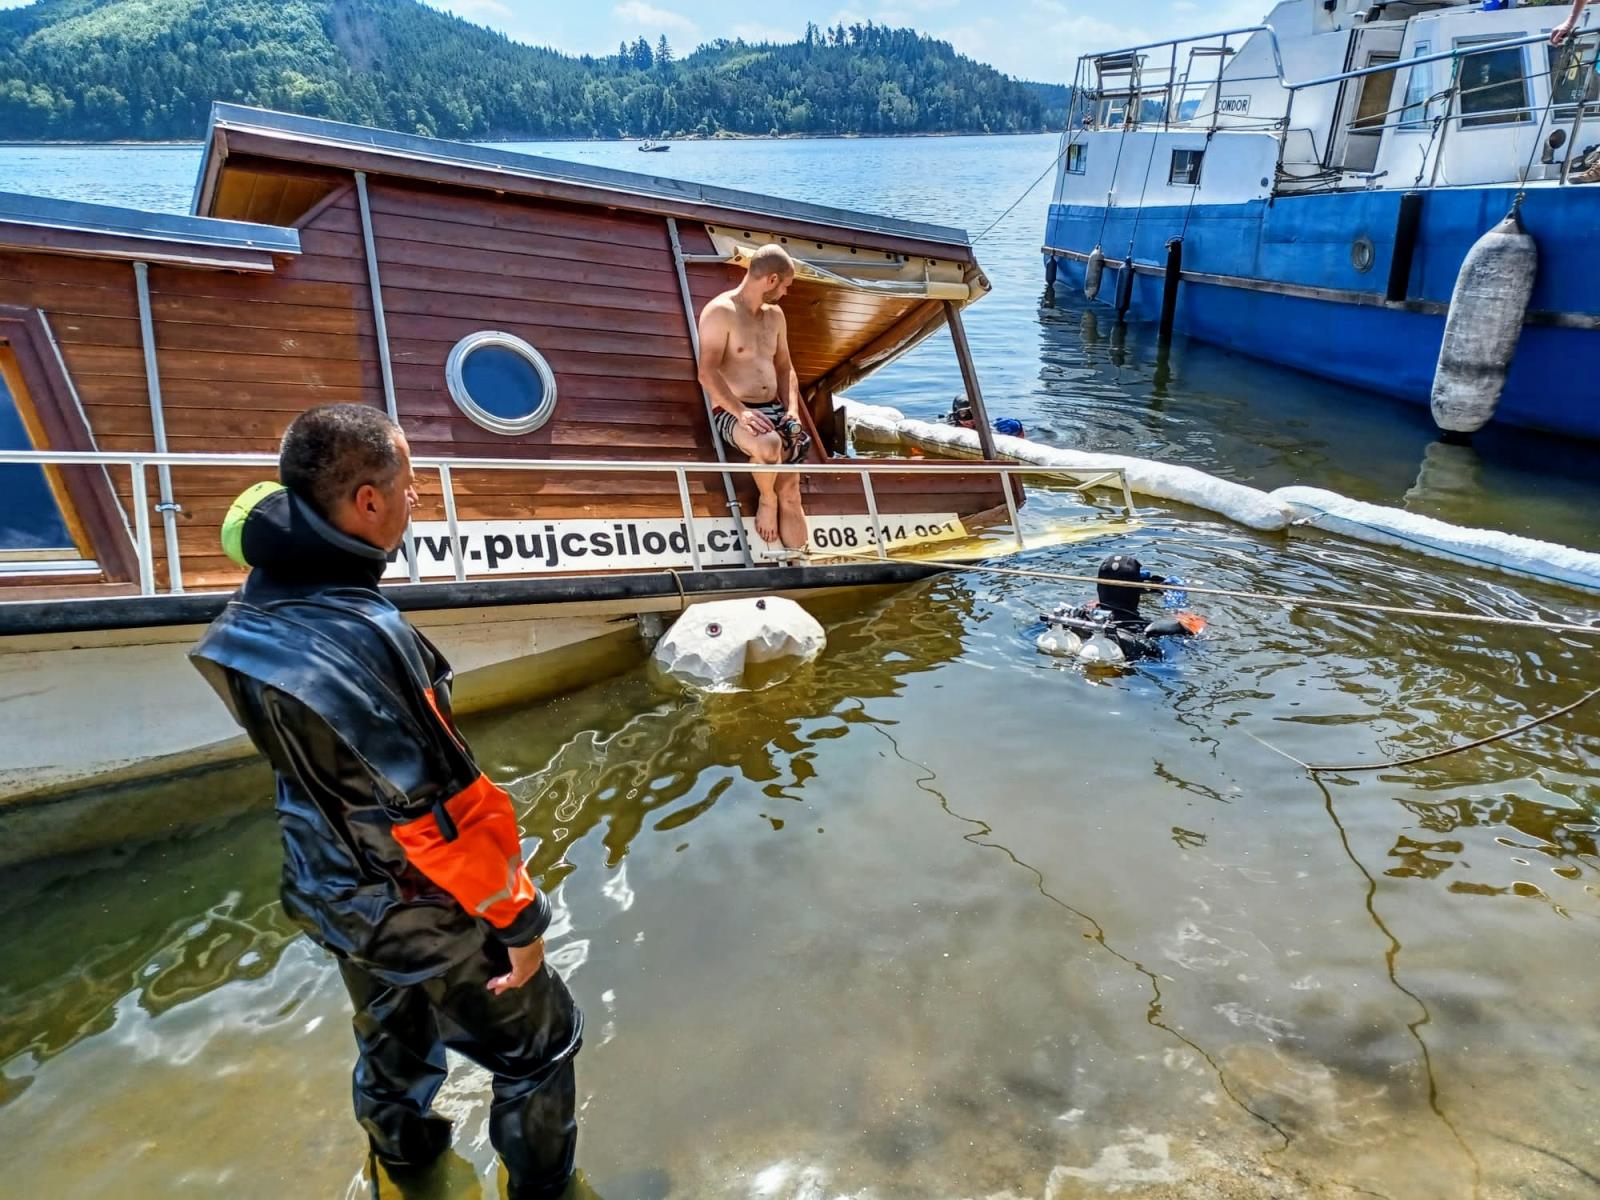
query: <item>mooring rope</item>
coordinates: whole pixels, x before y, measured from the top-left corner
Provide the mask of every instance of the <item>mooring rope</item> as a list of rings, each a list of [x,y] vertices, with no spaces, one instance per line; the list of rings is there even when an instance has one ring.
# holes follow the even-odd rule
[[[1143,589],[1273,602],[1295,607],[1334,609],[1390,615],[1415,616],[1436,620],[1538,629],[1550,632],[1569,632],[1600,636],[1600,624],[1557,622],[1441,609],[1377,604],[1368,602],[1207,587],[1187,583],[1163,584],[1150,582],[1138,584]],[[1045,580],[1093,584],[1104,582],[1098,576],[1034,569],[1000,567],[986,564],[924,558],[907,560],[947,571],[966,571]],[[830,550],[825,553],[810,552],[805,556],[814,561],[843,558],[865,561],[887,561],[874,554]]]
[[[1196,586],[1190,583],[1140,583],[1145,589],[1274,602],[1292,607],[1325,608],[1517,628],[1535,628],[1546,631],[1600,635],[1600,624],[1577,624],[1444,610]],[[1599,687],[1573,702],[1514,727],[1466,743],[1401,759],[1359,764],[1310,764],[1244,728],[1247,736],[1314,775],[1321,773],[1341,774],[1399,768],[1436,760],[1516,736],[1569,714],[1600,698]],[[965,571],[1044,580],[1100,584],[1100,577],[1055,571],[999,567],[981,563],[964,563],[951,560],[915,559],[924,565],[948,571]],[[887,561],[874,554],[855,554],[838,550],[825,555],[808,552],[809,559],[846,558],[867,561]]]
[[[1428,753],[1395,760],[1386,760],[1375,763],[1336,765],[1308,763],[1245,729],[1245,733],[1260,744],[1295,763],[1310,773],[1346,773],[1363,772],[1408,766],[1442,758],[1513,737],[1575,711],[1600,697],[1600,688],[1596,688],[1576,701],[1519,725],[1469,742]]]

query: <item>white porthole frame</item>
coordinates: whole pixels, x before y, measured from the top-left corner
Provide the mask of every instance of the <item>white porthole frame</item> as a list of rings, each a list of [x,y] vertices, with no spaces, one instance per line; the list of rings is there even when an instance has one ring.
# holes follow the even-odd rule
[[[445,371],[447,386],[453,401],[471,421],[491,431],[508,436],[514,436],[534,431],[546,424],[554,412],[557,396],[557,385],[553,372],[545,358],[525,340],[507,332],[487,330],[471,334],[457,342],[448,355]],[[533,366],[543,385],[543,397],[538,407],[525,417],[509,420],[489,412],[473,400],[464,382],[463,367],[466,359],[472,352],[486,346],[498,346],[512,351]]]

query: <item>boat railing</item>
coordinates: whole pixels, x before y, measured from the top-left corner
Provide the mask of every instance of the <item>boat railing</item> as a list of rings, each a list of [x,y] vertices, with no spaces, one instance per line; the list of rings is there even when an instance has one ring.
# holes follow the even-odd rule
[[[1464,86],[1462,63],[1472,58],[1549,42],[1544,32],[1491,41],[1472,42],[1429,53],[1296,81],[1286,79],[1277,34],[1270,26],[1257,25],[1155,42],[1080,56],[1075,91],[1092,69],[1096,86],[1083,89],[1083,98],[1094,107],[1081,111],[1084,128],[1134,130],[1276,131],[1279,141],[1278,168],[1281,181],[1305,180],[1285,168],[1309,166],[1337,171],[1329,161],[1334,133],[1332,127],[1319,147],[1315,129],[1293,126],[1293,109],[1300,93],[1446,62],[1453,64],[1447,86],[1420,97],[1404,94],[1385,111],[1358,115],[1345,123],[1345,130],[1371,135],[1394,129],[1431,129],[1441,141],[1447,127],[1478,124],[1513,124],[1534,119],[1533,101],[1497,109],[1468,108],[1463,99],[1504,88],[1516,79],[1501,79],[1475,86]],[[1600,102],[1586,96],[1600,50],[1590,28],[1569,39],[1569,53],[1583,57],[1564,60],[1560,69],[1579,66],[1575,97],[1558,102],[1555,97],[1556,61],[1522,74],[1517,79],[1547,78],[1545,110],[1560,109],[1573,126],[1563,143],[1573,147],[1583,119],[1600,110]],[[1223,85],[1277,83],[1285,95],[1283,111],[1245,117],[1226,111]],[[1229,74],[1227,64],[1243,49],[1234,40],[1261,35],[1270,54],[1270,69],[1254,74]],[[1305,134],[1315,156],[1309,161],[1284,160],[1294,134]],[[1214,96],[1209,112],[1184,111],[1195,89]],[[1218,68],[1196,77],[1195,62],[1213,56]],[[1101,105],[1116,119],[1102,120]],[[1180,71],[1180,53],[1189,53]],[[1079,132],[1070,127],[1068,141]]]
[[[1422,96],[1408,86],[1398,102],[1381,111],[1347,123],[1346,130],[1373,136],[1395,131],[1429,134],[1413,186],[1423,186],[1425,174],[1430,184],[1438,177],[1450,131],[1476,126],[1515,130],[1533,129],[1534,144],[1529,153],[1513,153],[1517,182],[1527,182],[1536,161],[1547,167],[1556,162],[1555,154],[1565,146],[1556,177],[1560,185],[1567,185],[1584,120],[1600,112],[1600,101],[1591,95],[1600,43],[1591,29],[1567,41],[1560,55],[1547,58],[1542,67],[1472,86],[1464,86],[1463,63],[1475,56],[1549,43],[1544,32],[1496,42],[1473,43],[1342,74],[1355,79],[1449,60],[1452,70],[1445,86]],[[1469,100],[1521,84],[1521,100],[1491,108]],[[1558,98],[1558,76],[1570,74],[1571,96]],[[1542,78],[1544,98],[1541,104],[1528,89],[1527,83]],[[1296,86],[1303,90],[1330,80],[1311,80]],[[1551,131],[1540,152],[1539,139],[1544,138],[1547,125]]]
[[[1228,62],[1253,35],[1263,35],[1270,50],[1274,72],[1257,76],[1227,76],[1230,82],[1283,81],[1283,66],[1276,33],[1269,25],[1261,24],[1165,40],[1080,56],[1071,95],[1088,97],[1098,108],[1102,101],[1127,101],[1115,123],[1102,119],[1097,112],[1090,118],[1096,128],[1194,128],[1197,115],[1183,111],[1197,89],[1201,96],[1221,81]],[[1202,69],[1207,59],[1216,59],[1216,70]],[[1094,87],[1084,87],[1089,71],[1094,72]],[[1161,62],[1163,50],[1167,61]]]
[[[785,465],[671,460],[567,460],[417,456],[412,459],[413,470],[438,477],[455,581],[466,582],[467,574],[457,511],[454,473],[460,471],[528,471],[598,474],[664,473],[674,477],[685,527],[693,530],[696,520],[688,482],[691,475],[745,473],[858,475],[879,559],[889,558],[886,520],[880,516],[872,478],[876,474],[958,475],[989,474],[998,475],[1014,541],[1020,549],[1025,547],[1012,481],[1025,477],[1055,477],[1077,492],[1109,487],[1120,492],[1123,506],[1130,516],[1137,511],[1125,475],[1119,468],[1069,468],[991,461],[865,458]],[[275,454],[225,453],[0,450],[0,466],[96,467],[127,469],[134,546],[140,596],[157,595],[157,553],[152,531],[150,470],[204,467],[259,468],[276,473],[278,458]],[[184,593],[180,548],[176,537],[169,529],[164,548],[170,594]],[[416,552],[409,535],[404,549],[411,583],[420,581]],[[687,539],[692,571],[705,570],[695,538]],[[754,565],[742,534],[739,539],[749,565]],[[0,578],[6,565],[0,561]]]

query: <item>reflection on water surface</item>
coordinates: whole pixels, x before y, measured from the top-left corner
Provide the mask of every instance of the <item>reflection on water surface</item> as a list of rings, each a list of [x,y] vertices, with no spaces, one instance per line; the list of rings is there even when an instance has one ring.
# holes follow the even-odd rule
[[[1590,649],[1576,640],[1500,630],[1450,637],[1407,620],[1249,607],[1209,610],[1209,636],[1138,672],[1088,677],[1031,651],[1034,614],[1064,597],[1042,581],[968,575],[823,606],[831,644],[815,665],[766,692],[698,697],[665,689],[642,668],[559,700],[478,719],[468,730],[486,765],[517,796],[537,873],[558,904],[551,950],[589,1014],[593,1033],[582,1059],[583,1164],[601,1196],[1069,1197],[1114,1189],[1145,1196],[1584,1195],[1592,1169],[1588,1092],[1600,1055],[1587,1001],[1597,905],[1591,777],[1600,727],[1592,715],[1413,770],[1313,783],[1243,731],[1307,758],[1356,760],[1434,747],[1577,696]],[[350,1052],[344,1000],[334,973],[277,915],[271,819],[258,811],[196,837],[26,868],[1,909],[4,1096],[0,1124],[31,1152],[16,1169],[25,1194],[116,1194],[360,1195],[361,1145],[344,1108]],[[1156,520],[1123,540],[1147,562],[1201,583],[1245,587],[1269,571],[1286,589],[1499,612],[1592,615],[1569,595],[1504,589],[1311,535],[1282,541],[1205,523]],[[487,1080],[463,1066],[443,1102],[459,1123],[457,1171],[436,1194],[475,1196],[494,1168],[483,1133]],[[1078,572],[1100,557],[1093,543],[1041,552],[1040,566]],[[195,792],[266,788],[258,771],[209,776]]]

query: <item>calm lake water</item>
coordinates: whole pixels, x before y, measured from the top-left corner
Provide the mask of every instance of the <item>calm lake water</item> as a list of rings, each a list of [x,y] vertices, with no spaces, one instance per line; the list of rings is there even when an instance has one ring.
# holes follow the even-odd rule
[[[1033,652],[1036,613],[1074,595],[1049,582],[968,574],[819,605],[831,641],[816,665],[760,694],[694,697],[660,685],[641,667],[560,698],[469,722],[481,761],[517,798],[537,873],[558,906],[550,950],[589,1015],[591,1036],[579,1062],[583,1169],[605,1200],[754,1196],[774,1200],[1063,1200],[1079,1196],[1525,1198],[1600,1196],[1600,1030],[1593,1015],[1600,893],[1595,790],[1600,714],[1590,709],[1509,742],[1421,766],[1312,781],[1258,738],[1311,762],[1375,761],[1438,748],[1574,700],[1596,684],[1594,639],[1237,603],[1206,605],[1210,636],[1138,671],[1091,677]],[[0,902],[0,1130],[7,1142],[7,1191],[26,1196],[366,1197],[363,1142],[347,1108],[351,1039],[338,975],[279,913],[268,776],[249,766],[98,798],[102,806],[210,813],[167,837],[11,869]],[[1426,413],[1184,343],[1158,354],[1153,333],[1070,303],[1042,310],[1038,245],[1048,180],[978,245],[997,290],[968,319],[989,406],[1045,441],[1173,459],[1266,487],[1297,481],[1471,523],[1596,547],[1597,451],[1496,432],[1471,449],[1434,445]],[[641,164],[629,145],[555,144],[546,153],[983,229],[1052,161],[1053,138],[683,143]],[[1197,583],[1516,615],[1600,617],[1596,599],[1302,531],[1262,536],[1194,511],[1151,507],[1135,532],[1033,553],[1037,566],[1084,572],[1114,545]],[[197,149],[0,148],[4,189],[183,209]],[[495,1188],[484,1075],[460,1063],[440,1104],[458,1123],[457,1150],[422,1196],[474,1198]],[[959,387],[952,353],[929,344],[854,393],[932,416]],[[1066,498],[1034,495],[1031,522],[1079,511]]]

